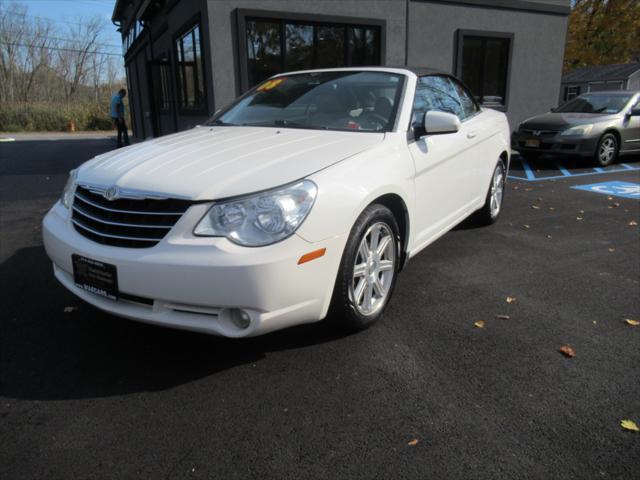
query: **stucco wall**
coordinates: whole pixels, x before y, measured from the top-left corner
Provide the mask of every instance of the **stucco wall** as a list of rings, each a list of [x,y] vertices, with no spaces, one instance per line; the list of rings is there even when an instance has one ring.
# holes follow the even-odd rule
[[[427,66],[455,73],[454,68],[457,29],[464,29],[514,33],[512,61],[510,73],[507,114],[513,130],[523,120],[533,115],[547,111],[558,103],[567,26],[567,16],[492,8],[484,8],[434,2],[411,2],[409,18],[409,45],[408,54],[409,64]]]
[[[357,18],[386,20],[386,43],[384,64],[404,65],[405,57],[405,14],[408,3],[404,0],[243,0],[208,0],[208,15],[213,73],[213,84],[216,96],[214,108],[219,109],[239,94],[239,84],[237,58],[237,36],[235,31],[236,23],[234,10],[239,9],[271,10],[285,12],[353,17],[357,24]]]

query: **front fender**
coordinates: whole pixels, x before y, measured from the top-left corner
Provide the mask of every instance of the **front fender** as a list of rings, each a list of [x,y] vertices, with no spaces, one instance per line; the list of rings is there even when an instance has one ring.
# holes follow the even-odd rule
[[[332,237],[349,233],[360,213],[377,198],[389,194],[398,195],[406,205],[410,219],[413,211],[415,194],[414,179],[415,172],[413,163],[406,145],[406,139],[399,138],[395,135],[389,135],[380,145],[314,174],[310,178],[318,187],[318,195],[314,206],[308,217],[297,233],[307,241],[316,242]]]

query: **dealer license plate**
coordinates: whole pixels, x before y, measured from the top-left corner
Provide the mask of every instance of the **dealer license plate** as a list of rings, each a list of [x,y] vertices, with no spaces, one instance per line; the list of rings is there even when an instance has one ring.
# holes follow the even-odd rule
[[[115,300],[118,298],[117,267],[113,265],[78,255],[74,253],[72,256],[74,283],[79,287],[89,292]]]

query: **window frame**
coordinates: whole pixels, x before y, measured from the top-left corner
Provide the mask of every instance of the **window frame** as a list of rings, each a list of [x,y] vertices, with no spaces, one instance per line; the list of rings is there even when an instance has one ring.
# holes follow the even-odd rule
[[[483,108],[490,108],[507,113],[509,105],[510,97],[511,76],[513,61],[513,55],[515,38],[515,34],[511,32],[504,32],[477,30],[458,29],[456,33],[456,43],[454,63],[454,70],[458,78],[462,79],[462,68],[464,41],[465,37],[479,37],[491,39],[507,39],[509,43],[507,58],[507,63],[505,87],[504,104],[500,106],[486,106],[478,102]]]
[[[316,15],[277,11],[246,9],[236,9],[237,34],[239,78],[236,82],[238,91],[241,95],[252,88],[249,83],[247,44],[247,21],[264,20],[278,22],[285,26],[287,22],[296,24],[318,26],[340,26],[345,28],[345,63],[347,59],[348,27],[360,28],[364,27],[375,28],[379,29],[379,40],[380,66],[384,66],[386,58],[386,20],[361,17],[351,17],[327,15]],[[283,68],[285,65],[286,39],[284,34],[281,39],[281,45]],[[353,68],[364,68],[368,66],[354,66]],[[314,29],[314,42],[316,34]]]
[[[182,115],[208,115],[208,97],[205,58],[203,27],[200,14],[198,13],[183,25],[172,37],[172,44],[171,48],[174,79],[176,88],[177,112]],[[203,83],[202,93],[201,106],[197,108],[187,108],[183,106],[183,86],[180,81],[180,65],[178,53],[178,41],[197,26],[198,32],[201,62],[199,66],[194,60],[194,68],[196,75],[193,80],[197,82],[197,72],[201,71]],[[182,46],[181,52],[184,57],[184,49]],[[194,84],[194,92],[196,86]]]
[[[565,87],[564,97],[563,102],[567,102],[581,95],[581,86],[577,85],[571,85]]]

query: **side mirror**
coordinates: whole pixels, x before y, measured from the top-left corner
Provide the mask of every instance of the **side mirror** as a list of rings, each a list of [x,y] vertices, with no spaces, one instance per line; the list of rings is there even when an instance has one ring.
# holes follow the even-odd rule
[[[459,131],[461,127],[460,119],[456,115],[449,113],[438,111],[429,111],[425,113],[424,122],[424,129],[426,134],[446,134],[455,133]]]
[[[631,117],[636,116],[640,116],[640,108],[634,108],[627,114]]]

